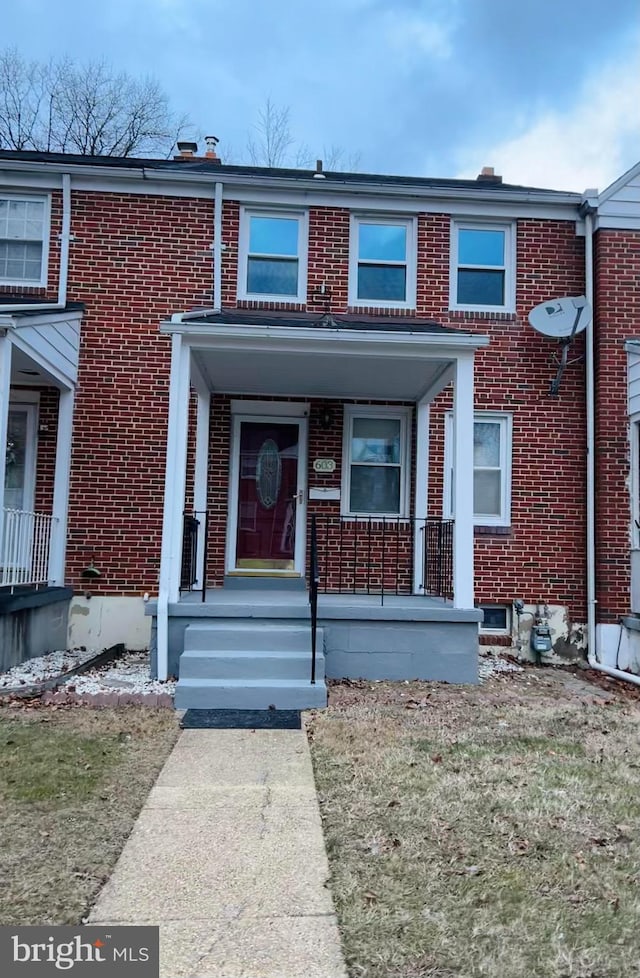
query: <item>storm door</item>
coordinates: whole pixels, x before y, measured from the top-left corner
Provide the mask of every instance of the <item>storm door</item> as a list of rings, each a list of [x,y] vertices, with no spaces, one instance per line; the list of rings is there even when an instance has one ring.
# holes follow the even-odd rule
[[[236,418],[231,501],[231,530],[234,536],[233,557],[230,568],[231,572],[273,575],[303,573],[304,539],[304,520],[305,504],[302,480],[301,431],[304,421],[296,418],[270,419]]]

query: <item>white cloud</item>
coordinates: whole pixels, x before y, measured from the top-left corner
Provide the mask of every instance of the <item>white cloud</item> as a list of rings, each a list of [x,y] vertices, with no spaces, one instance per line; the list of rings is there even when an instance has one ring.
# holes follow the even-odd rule
[[[601,191],[636,162],[640,153],[640,85],[638,71],[640,60],[640,36],[621,60],[609,63],[592,74],[582,86],[572,106],[564,112],[548,111],[540,115],[517,135],[496,143],[486,143],[468,148],[459,156],[460,178],[474,178],[482,165],[492,165],[506,182],[580,192],[587,188],[598,187]]]
[[[448,60],[453,54],[452,35],[455,21],[449,15],[439,19],[432,17],[428,18],[419,14],[395,8],[384,13],[381,19],[383,35],[396,54],[404,55],[407,60],[414,61],[426,56],[442,61]]]

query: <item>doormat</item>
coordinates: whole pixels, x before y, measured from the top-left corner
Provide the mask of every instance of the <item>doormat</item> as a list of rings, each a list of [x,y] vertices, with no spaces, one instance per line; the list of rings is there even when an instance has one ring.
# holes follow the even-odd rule
[[[188,709],[182,719],[180,726],[184,729],[301,729],[301,712],[294,710],[242,710]]]

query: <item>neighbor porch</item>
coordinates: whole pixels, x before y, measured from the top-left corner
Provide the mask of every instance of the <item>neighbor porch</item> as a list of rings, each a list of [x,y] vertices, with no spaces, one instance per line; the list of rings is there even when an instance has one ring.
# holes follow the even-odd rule
[[[52,310],[37,303],[18,303],[12,311],[0,313],[0,444],[6,446],[0,457],[0,669],[55,649],[66,648],[68,607],[72,591],[65,587],[65,558],[74,394],[77,377],[80,324],[83,310],[78,305]]]

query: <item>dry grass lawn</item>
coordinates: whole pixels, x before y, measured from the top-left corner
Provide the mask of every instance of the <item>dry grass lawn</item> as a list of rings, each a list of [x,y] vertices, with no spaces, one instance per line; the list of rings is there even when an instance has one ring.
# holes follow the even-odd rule
[[[311,717],[310,737],[332,875],[332,884],[350,976],[363,978],[629,978],[640,975],[640,702],[624,694],[608,692],[554,670],[534,670],[496,677],[477,689],[431,684],[336,684],[331,691],[329,710]]]
[[[174,711],[133,707],[93,710],[80,707],[30,708],[16,706],[0,708],[0,923],[4,925],[23,924],[78,924],[113,866],[154,781],[179,733]]]

